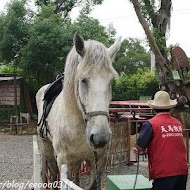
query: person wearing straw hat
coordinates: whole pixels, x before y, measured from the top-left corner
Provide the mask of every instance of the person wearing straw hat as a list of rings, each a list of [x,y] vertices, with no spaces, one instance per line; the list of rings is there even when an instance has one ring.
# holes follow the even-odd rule
[[[186,190],[186,186],[188,173],[188,168],[186,156],[186,152],[185,145],[183,139],[183,127],[181,123],[176,119],[170,115],[169,111],[176,106],[178,100],[171,100],[169,94],[164,91],[158,91],[155,95],[153,100],[147,101],[148,105],[155,110],[156,114],[153,118],[144,123],[140,131],[135,148],[133,148],[135,154],[144,154],[146,150],[148,155],[149,179],[154,180],[152,190]]]

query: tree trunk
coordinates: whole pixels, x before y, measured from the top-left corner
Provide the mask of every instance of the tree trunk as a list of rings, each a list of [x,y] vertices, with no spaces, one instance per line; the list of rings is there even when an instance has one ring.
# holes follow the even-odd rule
[[[141,12],[140,6],[138,0],[131,0],[131,1],[133,4],[135,11],[140,22],[144,30],[146,35],[149,42],[150,47],[154,54],[155,54],[156,64],[158,75],[161,83],[161,87],[164,87],[164,89],[167,89],[172,92],[173,91],[175,87],[171,84],[168,85],[168,82],[173,80],[172,72],[171,71],[167,64],[167,62],[161,53],[161,52],[157,44],[156,43],[155,39],[149,28],[149,27],[143,16]]]
[[[143,16],[141,10],[138,0],[131,0],[138,18],[144,30],[148,40],[151,49],[155,55],[156,62],[156,66],[159,78],[161,85],[161,89],[164,90],[168,91],[173,99],[178,97],[178,103],[175,109],[171,110],[175,113],[176,112],[183,112],[183,105],[187,103],[187,99],[190,100],[190,95],[188,97],[188,93],[190,94],[190,90],[187,92],[188,89],[185,87],[182,80],[176,81],[173,78],[172,72],[167,63],[167,54],[163,48],[159,48],[152,33],[151,32],[148,25]],[[168,1],[165,0],[161,1],[161,7],[157,16],[156,14],[156,19],[157,23],[153,23],[157,25],[153,27],[158,28],[159,36],[161,37],[165,37],[167,25],[167,21],[170,17],[171,1],[169,0]],[[162,16],[162,15],[164,11],[165,16]],[[166,47],[166,42],[165,45]]]

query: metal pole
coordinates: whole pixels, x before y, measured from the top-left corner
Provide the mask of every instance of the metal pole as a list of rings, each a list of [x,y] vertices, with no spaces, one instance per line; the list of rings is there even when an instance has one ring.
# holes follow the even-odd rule
[[[130,151],[131,145],[130,141],[131,129],[131,120],[132,119],[128,118],[127,123],[127,164],[130,165],[131,165],[130,158],[130,153],[131,155]]]

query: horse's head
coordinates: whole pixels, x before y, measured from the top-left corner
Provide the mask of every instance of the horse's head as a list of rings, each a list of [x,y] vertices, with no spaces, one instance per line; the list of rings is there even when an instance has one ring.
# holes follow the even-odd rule
[[[79,55],[79,63],[77,68],[76,81],[75,80],[76,88],[76,94],[78,103],[81,110],[86,121],[86,130],[87,138],[90,144],[94,148],[101,148],[105,146],[110,140],[111,136],[111,131],[109,125],[109,106],[111,99],[111,83],[113,79],[117,76],[117,72],[115,70],[112,65],[112,60],[114,59],[115,55],[119,49],[121,44],[120,39],[116,40],[116,41],[111,47],[107,49],[104,45],[99,42],[90,40],[84,41],[80,35],[76,34],[74,38],[75,49]]]

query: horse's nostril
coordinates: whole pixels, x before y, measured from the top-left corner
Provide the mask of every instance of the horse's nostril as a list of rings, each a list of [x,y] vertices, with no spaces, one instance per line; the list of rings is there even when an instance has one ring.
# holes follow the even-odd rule
[[[93,139],[94,135],[92,133],[90,136],[90,141],[93,146],[95,146],[94,137]]]
[[[109,139],[107,140],[104,138],[100,139],[102,138],[98,138],[98,136],[93,134],[90,135],[90,140],[91,146],[93,146],[95,148],[102,148],[108,143]]]

